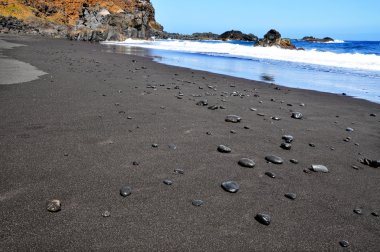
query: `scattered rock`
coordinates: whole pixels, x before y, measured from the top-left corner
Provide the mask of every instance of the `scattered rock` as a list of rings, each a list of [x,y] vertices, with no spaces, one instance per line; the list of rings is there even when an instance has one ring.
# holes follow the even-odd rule
[[[271,172],[265,172],[265,176],[266,175],[271,178],[275,178],[276,177],[275,173]]]
[[[291,116],[291,118],[298,119],[302,119],[303,117],[302,113],[298,112],[293,112]]]
[[[173,181],[171,180],[167,179],[162,182],[166,185],[172,185],[173,183]]]
[[[375,168],[376,168],[380,167],[380,160],[372,160],[365,158],[359,161],[361,162],[361,163],[368,166]]]
[[[192,206],[193,205],[198,207],[203,205],[205,203],[201,200],[193,200],[192,202]]]
[[[204,100],[198,101],[196,104],[196,105],[201,106],[207,106],[208,105],[208,101],[206,99]]]
[[[228,115],[225,119],[226,122],[237,123],[241,121],[243,119],[239,116],[235,115]]]
[[[286,143],[292,143],[294,139],[293,136],[289,135],[283,135],[282,138]]]
[[[296,199],[296,194],[294,193],[286,193],[284,196],[289,199],[294,200]]]
[[[372,113],[369,115],[372,117],[376,117],[376,114]]]
[[[217,148],[218,151],[222,153],[230,153],[232,151],[231,148],[228,147],[224,145],[219,145]]]
[[[379,217],[379,213],[375,212],[372,212],[371,215],[377,217]]]
[[[283,163],[283,159],[281,157],[273,155],[269,155],[265,157],[265,160],[271,163],[277,164],[281,164]]]
[[[182,169],[176,168],[178,169],[174,169],[174,173],[177,174],[184,174],[184,170]]]
[[[279,146],[283,149],[288,150],[292,149],[291,148],[291,144],[289,143],[283,143]]]
[[[311,165],[311,169],[309,170],[316,172],[328,173],[329,171],[327,167],[323,165]]]
[[[298,164],[300,162],[298,160],[294,159],[290,159],[290,162],[294,164]]]
[[[102,214],[103,217],[110,217],[111,213],[110,212],[106,210],[106,212],[105,210]]]
[[[355,214],[362,215],[363,213],[362,209],[358,208],[356,209],[353,210],[353,211]]]
[[[354,131],[354,129],[349,127],[345,129],[347,130],[346,131],[350,132]]]
[[[309,143],[309,146],[311,147],[315,147],[317,146],[313,143]]]
[[[234,181],[224,181],[221,185],[224,190],[231,193],[235,193],[239,191],[240,187],[238,183]]]
[[[271,222],[271,216],[268,214],[262,213],[258,213],[255,217],[256,220],[260,223],[264,225],[269,225]]]
[[[270,118],[273,119],[271,120],[277,121],[281,120],[281,118],[277,116],[274,116]]]
[[[52,199],[54,200],[50,200],[47,204],[47,210],[50,212],[59,212],[61,209],[61,201],[56,199]]]
[[[239,160],[238,163],[240,166],[249,168],[253,168],[255,165],[255,164],[254,160],[246,158],[243,158]]]
[[[208,109],[212,110],[216,110],[220,107],[217,105],[211,105],[213,106],[209,106]]]
[[[177,148],[178,147],[174,144],[169,144],[168,147],[173,150],[176,150]]]
[[[159,145],[155,143],[153,144],[152,145],[153,148],[158,148]]]
[[[139,164],[139,162],[135,161],[134,160],[132,164],[135,166],[138,166]]]
[[[343,240],[339,242],[340,246],[343,247],[348,247],[349,246],[349,242],[345,240]]]
[[[132,192],[132,191],[131,187],[127,186],[123,186],[120,190],[120,195],[124,197],[125,197],[129,196]]]

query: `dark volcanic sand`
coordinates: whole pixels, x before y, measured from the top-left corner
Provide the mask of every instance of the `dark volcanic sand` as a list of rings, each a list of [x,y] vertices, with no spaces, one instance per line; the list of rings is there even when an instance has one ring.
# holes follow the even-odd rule
[[[33,37],[15,37],[0,35],[7,41],[29,45],[2,52],[7,56],[28,63],[49,74],[27,83],[0,86],[0,211],[1,215],[0,236],[0,251],[28,250],[41,251],[62,250],[85,251],[93,250],[146,251],[378,251],[380,242],[380,218],[370,214],[380,211],[380,170],[358,163],[359,158],[380,159],[380,105],[337,95],[288,88],[203,72],[157,64],[149,59],[119,54],[106,53],[101,45]],[[230,193],[223,190],[221,183],[228,180],[236,181],[240,186],[238,193]],[[61,200],[61,211],[52,213],[46,210],[47,202],[54,199]],[[303,172],[313,164],[328,166],[329,173]],[[255,160],[255,168],[249,169],[239,166],[238,161],[245,156]],[[259,212],[271,215],[271,223],[267,227],[254,219]],[[284,150],[280,146],[286,133],[294,137],[291,150]],[[281,165],[267,163],[264,157],[269,155],[277,155],[285,160]],[[243,117],[240,123],[224,122],[227,115],[237,115]],[[127,184],[133,192],[127,197],[120,196],[120,188]],[[222,144],[231,148],[233,152],[226,154],[218,152],[216,147]],[[292,111],[300,112],[304,115],[300,121],[291,118]],[[193,199],[201,199],[204,203],[200,208],[192,205]],[[197,101],[207,98],[209,106],[196,106]],[[298,196],[294,201],[283,196],[290,191]],[[349,247],[343,249],[340,244],[343,239],[349,242]],[[276,178],[266,177],[265,172],[275,172]],[[161,182],[167,179],[174,181],[170,187]],[[226,109],[207,109],[214,105],[222,106]],[[360,216],[352,211],[359,208],[363,211]],[[229,96],[235,91],[246,96]],[[289,163],[289,159],[298,159],[298,164]],[[174,173],[174,169],[182,169],[184,174]],[[271,120],[273,116],[281,117],[279,121]],[[110,216],[106,218],[102,216],[107,210]],[[351,127],[355,131],[347,132],[346,127]]]

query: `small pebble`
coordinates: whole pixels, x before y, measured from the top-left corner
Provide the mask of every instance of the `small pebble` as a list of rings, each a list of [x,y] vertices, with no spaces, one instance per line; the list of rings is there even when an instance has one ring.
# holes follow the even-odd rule
[[[313,143],[309,143],[309,146],[311,147],[315,147],[317,146]]]
[[[134,160],[132,164],[135,166],[138,166],[139,164],[139,162],[135,161]]]
[[[349,246],[349,242],[345,240],[343,240],[339,242],[340,246],[343,247],[348,247]]]
[[[273,155],[269,155],[265,157],[265,160],[271,163],[277,164],[281,164],[283,163],[283,159],[281,157]]]
[[[372,113],[369,115],[372,117],[376,117],[376,114]]]
[[[256,220],[260,223],[264,225],[269,225],[271,222],[271,216],[268,214],[262,213],[258,213],[255,217]]]
[[[296,199],[296,194],[294,193],[286,193],[284,196],[289,199],[294,200]]]
[[[173,150],[176,150],[177,148],[178,147],[174,144],[169,144],[168,147]]]
[[[173,183],[173,181],[171,180],[167,179],[162,182],[166,185],[172,185]]]
[[[271,119],[277,121],[281,120],[281,118],[276,116],[272,116],[274,117],[271,117]]]
[[[208,101],[206,100],[200,100],[202,101],[198,101],[196,104],[196,105],[201,106],[207,106],[208,105]]]
[[[327,167],[323,165],[311,165],[311,170],[315,172],[317,172],[328,173],[329,171]]]
[[[231,193],[235,193],[239,191],[240,187],[238,183],[234,181],[224,181],[221,185],[224,190]]]
[[[354,209],[353,212],[359,215],[362,215],[363,214],[362,209],[358,208],[356,209]]]
[[[248,126],[244,126],[244,129],[250,129],[250,127]]]
[[[130,195],[132,191],[132,189],[128,186],[123,186],[120,190],[120,195],[124,197],[126,197]]]
[[[231,148],[228,147],[224,145],[219,145],[217,148],[218,151],[222,153],[230,153],[232,151]]]
[[[302,113],[298,112],[293,112],[291,116],[292,118],[297,119],[302,119],[303,117]]]
[[[266,175],[271,178],[275,178],[276,177],[275,173],[271,172],[265,172],[265,176]]]
[[[179,174],[184,174],[184,170],[182,169],[174,169],[174,173]]]
[[[281,143],[280,147],[283,149],[288,150],[292,149],[291,148],[291,144],[289,143]]]
[[[57,200],[56,199],[49,201],[47,204],[47,210],[50,212],[57,212],[61,210],[61,204],[60,200]]]
[[[289,135],[283,135],[282,138],[286,143],[292,143],[294,139],[293,136]]]
[[[234,134],[238,133],[234,130],[230,130],[230,133]]]
[[[377,217],[379,217],[379,214],[376,212],[372,212],[371,215]]]
[[[241,121],[243,119],[239,116],[235,115],[228,115],[225,119],[226,122],[237,123]]]
[[[254,160],[246,158],[243,158],[239,160],[238,163],[240,166],[249,168],[253,168],[255,165],[255,164]]]
[[[111,215],[109,211],[104,211],[102,214],[103,217],[110,217],[110,215]]]
[[[294,159],[290,159],[290,162],[294,164],[298,164],[300,162],[298,160]]]
[[[350,132],[354,131],[354,129],[349,127],[345,129],[347,130],[346,131]]]
[[[158,144],[155,143],[153,144],[152,145],[153,148],[158,148]]]
[[[212,133],[208,131],[208,132],[205,133],[208,135],[212,135]]]
[[[192,206],[193,205],[198,207],[203,205],[205,203],[201,200],[193,200],[192,202]]]

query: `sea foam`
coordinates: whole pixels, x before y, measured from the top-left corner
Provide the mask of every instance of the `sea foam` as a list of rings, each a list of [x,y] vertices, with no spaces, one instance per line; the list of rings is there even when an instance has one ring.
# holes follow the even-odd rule
[[[128,39],[122,42],[107,41],[103,44],[114,44],[154,49],[174,51],[203,54],[224,57],[230,57],[246,59],[266,59],[282,61],[293,62],[343,68],[356,69],[361,70],[380,71],[380,56],[372,54],[348,53],[323,52],[315,50],[288,50],[275,47],[256,47],[236,44],[219,41],[219,42],[188,41],[180,40],[160,40],[152,41]],[[339,40],[337,43],[341,43]]]

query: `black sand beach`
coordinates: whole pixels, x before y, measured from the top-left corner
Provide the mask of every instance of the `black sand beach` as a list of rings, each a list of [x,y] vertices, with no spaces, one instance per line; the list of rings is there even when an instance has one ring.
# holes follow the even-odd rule
[[[344,96],[289,88],[203,72],[157,64],[148,58],[119,54],[107,53],[102,45],[34,37],[0,35],[0,40],[27,45],[1,52],[7,57],[31,64],[47,74],[34,81],[10,85],[0,85],[0,251],[7,251],[213,251],[379,251],[380,233],[380,200],[380,169],[360,163],[360,159],[380,160],[380,105]],[[238,193],[230,193],[223,190],[221,183],[228,180],[236,181],[240,186]],[[61,211],[53,213],[46,210],[47,201],[58,198],[62,204]],[[289,134],[295,137],[290,150],[281,149],[282,136]],[[271,215],[271,225],[262,225],[254,218],[259,212]],[[244,168],[237,163],[242,157],[255,160],[255,168]],[[269,155],[278,155],[285,161],[279,165],[268,163],[264,158]],[[312,172],[308,169],[314,164],[324,165],[329,169],[328,173]],[[239,115],[243,119],[238,123],[225,122],[226,115]],[[121,197],[119,190],[126,185],[133,189],[128,197]],[[218,145],[226,145],[232,149],[231,153],[217,152]],[[303,119],[291,119],[292,112],[302,112]],[[285,193],[296,193],[295,201],[285,197]],[[193,206],[192,201],[198,199],[204,202],[202,206]],[[209,102],[207,106],[199,106],[195,103],[205,99]],[[349,246],[344,248],[338,243],[343,240],[349,241]],[[163,184],[164,179],[172,179],[173,185]],[[276,177],[271,179],[265,172],[273,172]],[[101,215],[106,211],[110,212],[109,218]],[[298,164],[291,163],[289,159],[298,159]],[[354,209],[362,209],[362,214],[355,213]],[[207,109],[216,104],[218,109]]]

